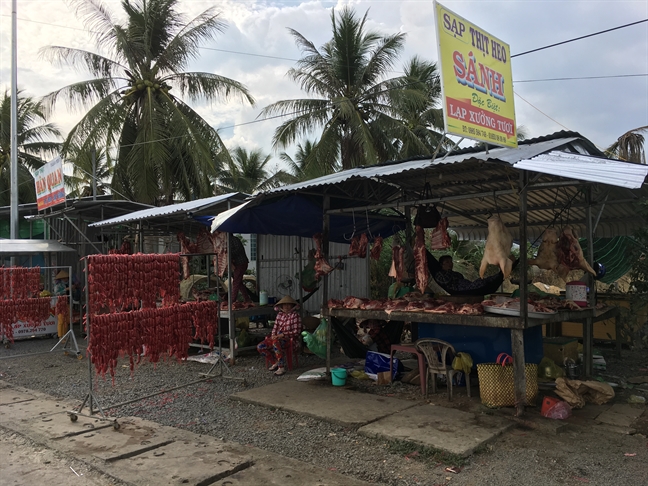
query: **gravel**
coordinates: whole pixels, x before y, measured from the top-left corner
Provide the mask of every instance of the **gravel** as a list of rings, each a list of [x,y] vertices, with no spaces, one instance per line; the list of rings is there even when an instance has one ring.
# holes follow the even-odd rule
[[[260,355],[239,356],[236,366],[230,368],[231,375],[244,380],[219,377],[153,396],[113,409],[109,407],[198,380],[211,365],[189,361],[166,360],[155,365],[142,361],[131,376],[128,359],[119,360],[114,386],[109,375],[104,380],[93,375],[93,394],[111,416],[136,416],[159,423],[222,439],[256,447],[294,458],[373,483],[399,486],[449,484],[499,485],[503,484],[546,485],[578,484],[585,478],[589,484],[636,484],[648,456],[645,437],[612,435],[602,437],[587,430],[579,430],[560,435],[547,435],[537,430],[515,429],[467,459],[443,455],[405,443],[391,443],[362,436],[353,429],[284,411],[262,407],[229,399],[230,395],[250,387],[258,387],[280,380],[293,379],[303,371],[324,365],[316,356],[299,356],[299,369],[277,379],[266,369]],[[13,384],[63,398],[81,402],[89,390],[88,361],[60,351],[30,356],[15,357],[21,354],[47,352],[57,341],[52,339],[34,339],[17,342],[8,349],[0,348],[0,379]],[[352,380],[358,391],[420,400],[419,387],[410,385],[376,386],[371,382]],[[463,467],[459,475],[446,472],[447,465]],[[636,457],[625,457],[622,452],[638,452]],[[463,406],[460,398],[451,405],[459,408]],[[436,404],[443,401],[440,393],[433,400]],[[79,344],[85,346],[85,341],[79,338]]]

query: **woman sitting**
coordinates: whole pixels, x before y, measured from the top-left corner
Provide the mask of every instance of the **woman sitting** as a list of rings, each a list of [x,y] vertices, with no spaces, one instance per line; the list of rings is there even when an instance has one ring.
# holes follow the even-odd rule
[[[464,275],[453,270],[453,261],[450,255],[441,256],[438,261],[434,257],[431,253],[427,252],[427,259],[428,269],[431,275],[438,284],[451,295],[464,295],[481,296],[496,292],[503,282],[504,278],[501,271],[494,275],[484,278],[479,278],[472,281],[465,278]],[[519,263],[519,259],[514,261],[513,268]]]
[[[269,370],[274,371],[276,376],[281,376],[286,373],[285,366],[286,347],[290,346],[290,339],[300,339],[301,333],[303,329],[302,325],[301,318],[298,312],[299,306],[297,302],[289,296],[285,296],[276,304],[275,309],[278,313],[270,336],[266,337],[266,339],[257,346],[258,352],[273,363]]]

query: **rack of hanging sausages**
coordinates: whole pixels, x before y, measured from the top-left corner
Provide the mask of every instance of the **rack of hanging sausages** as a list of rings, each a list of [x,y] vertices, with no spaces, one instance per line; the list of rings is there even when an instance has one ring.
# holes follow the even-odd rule
[[[52,296],[49,292],[43,291],[41,276],[42,271],[55,268],[70,268],[66,267],[0,267],[0,338],[7,347],[17,339],[57,333],[57,315],[69,316],[68,304],[69,300],[68,295],[60,295]],[[61,333],[59,328],[59,338]]]
[[[88,294],[85,324],[88,335],[88,353],[97,375],[104,377],[109,373],[114,383],[116,366],[120,357],[128,357],[132,374],[143,359],[156,364],[161,359],[186,360],[190,343],[195,339],[214,348],[214,336],[218,326],[218,302],[212,301],[180,302],[180,254],[111,254],[107,255],[91,255],[86,258]]]

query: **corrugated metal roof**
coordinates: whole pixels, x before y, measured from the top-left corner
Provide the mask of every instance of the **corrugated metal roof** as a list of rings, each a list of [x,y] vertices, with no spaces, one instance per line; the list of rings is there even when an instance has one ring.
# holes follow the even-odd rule
[[[392,179],[388,177],[411,171],[422,171],[436,166],[461,162],[471,159],[486,161],[494,161],[507,162],[512,165],[522,160],[531,158],[546,152],[579,140],[575,135],[570,137],[545,140],[538,142],[521,145],[516,148],[497,147],[486,150],[465,153],[461,151],[456,154],[452,154],[446,157],[439,157],[435,159],[428,158],[385,163],[372,166],[355,168],[324,176],[308,181],[280,187],[268,191],[262,194],[269,194],[285,192],[293,192],[321,186],[339,184],[356,178],[375,179],[386,181]]]
[[[0,255],[10,256],[19,255],[25,255],[43,253],[68,252],[76,252],[76,250],[70,247],[66,246],[55,240],[41,240],[19,239],[0,239]]]
[[[149,208],[91,224],[90,227],[105,227],[132,222],[145,220],[184,213],[196,213],[214,208],[232,199],[237,198],[243,199],[248,196],[239,192],[235,192],[208,198],[204,198],[166,206]]]
[[[632,189],[637,189],[641,187],[648,173],[648,165],[639,164],[563,152],[552,151],[546,154],[541,154],[530,159],[521,160],[513,164],[515,168],[581,180],[617,186]]]
[[[548,136],[522,142],[517,149],[499,147],[481,151],[476,148],[462,149],[444,158],[420,158],[348,170],[306,182],[282,187],[256,196],[242,212],[252,211],[258,205],[272,204],[291,193],[305,196],[323,208],[324,195],[329,198],[331,213],[361,214],[367,210],[419,204],[423,200],[435,202],[444,216],[449,216],[450,229],[455,229],[461,238],[484,239],[487,234],[487,218],[498,213],[513,235],[517,237],[519,222],[519,182],[523,167],[531,171],[527,187],[527,228],[531,240],[539,237],[548,225],[561,227],[568,224],[574,226],[577,233],[584,236],[588,193],[591,192],[592,212],[596,237],[631,235],[636,228],[647,223],[637,215],[635,204],[640,197],[648,195],[648,185],[642,184],[647,166],[600,158],[603,154],[590,142],[575,132],[560,132]]]

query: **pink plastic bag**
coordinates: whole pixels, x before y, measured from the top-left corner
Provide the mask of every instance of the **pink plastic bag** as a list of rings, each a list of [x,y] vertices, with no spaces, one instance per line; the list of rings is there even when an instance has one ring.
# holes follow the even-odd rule
[[[568,418],[572,415],[572,410],[570,406],[566,401],[560,401],[541,414],[547,418],[564,420]]]

